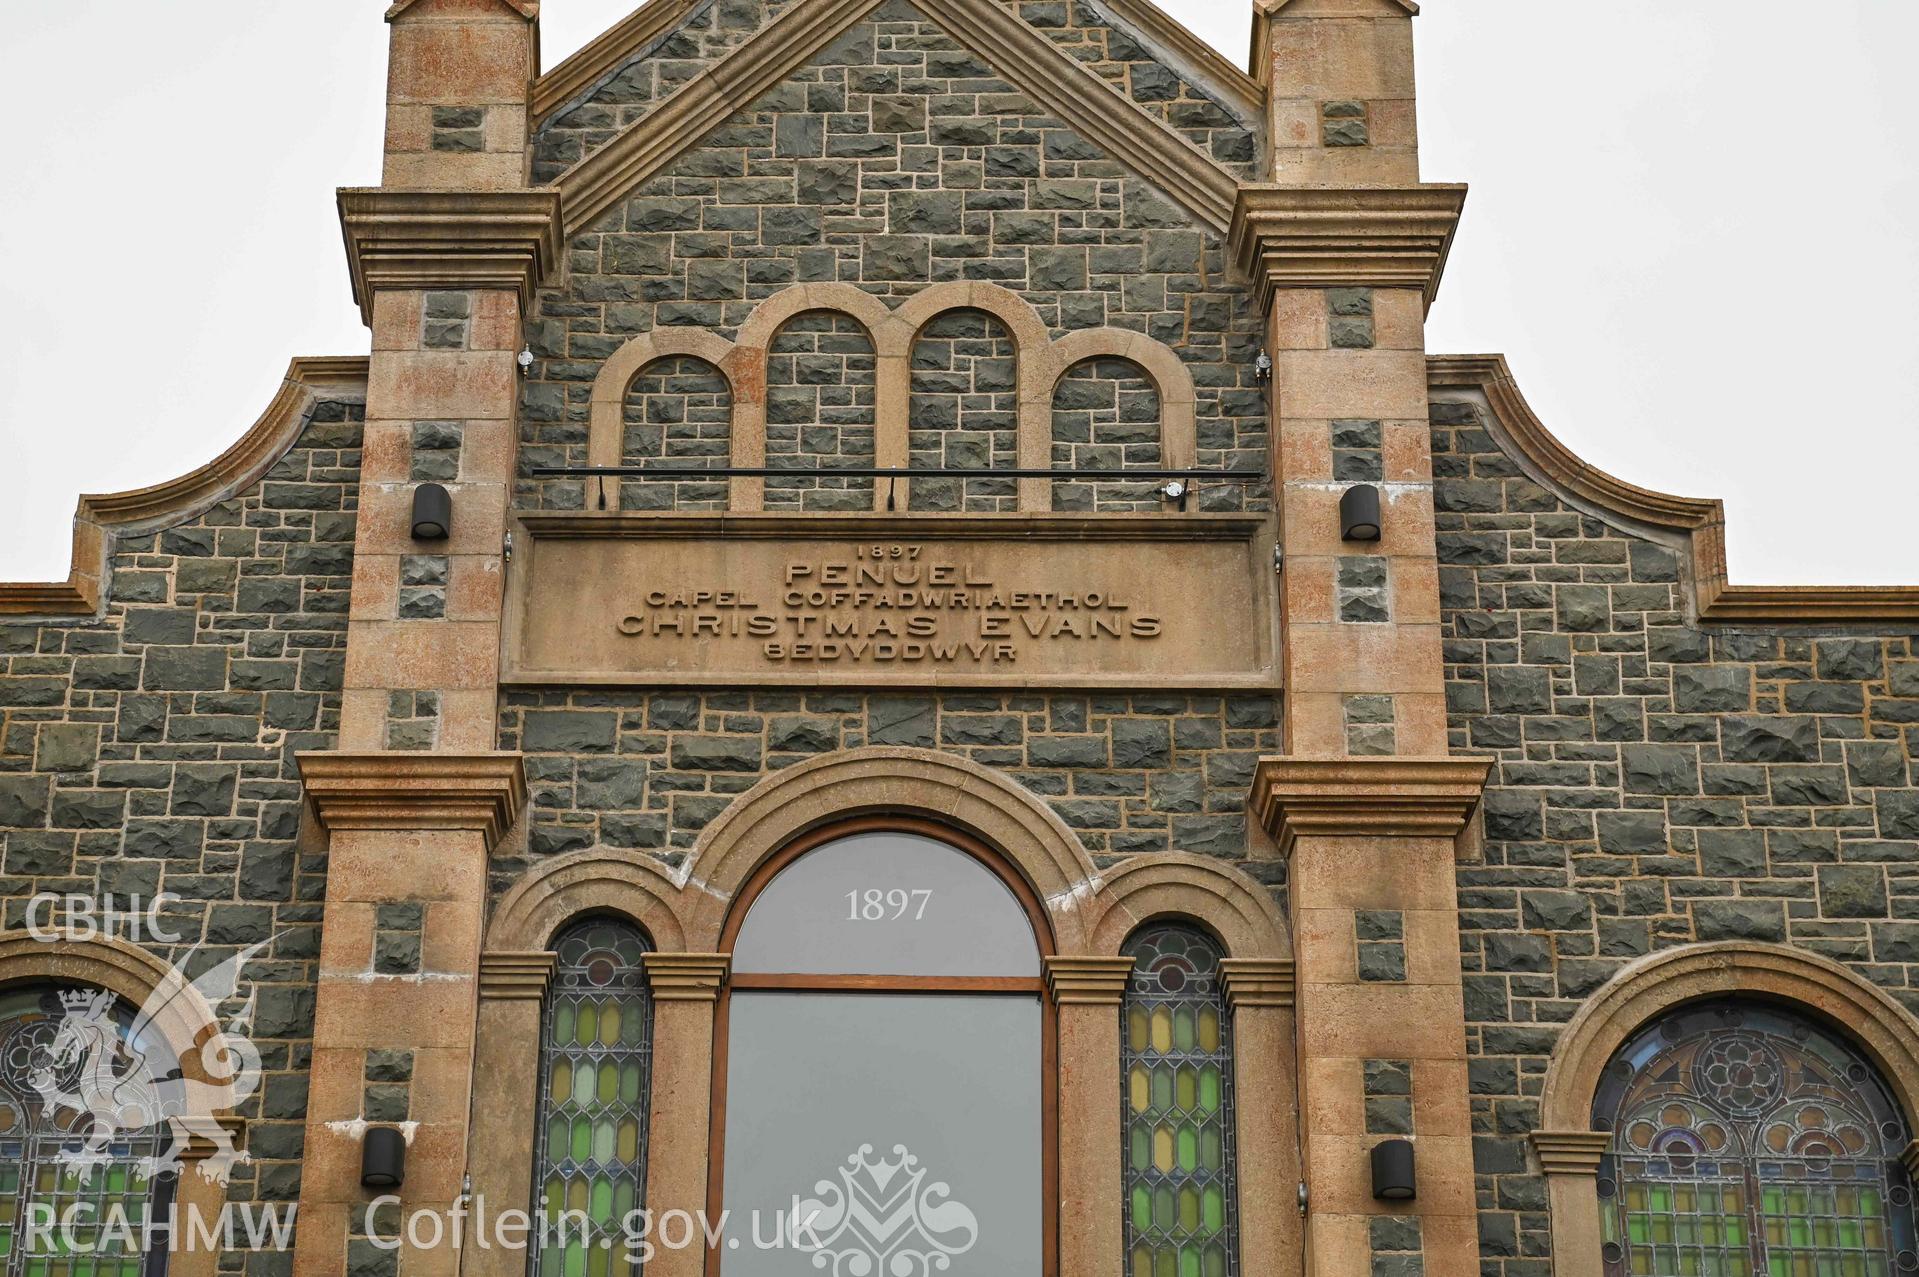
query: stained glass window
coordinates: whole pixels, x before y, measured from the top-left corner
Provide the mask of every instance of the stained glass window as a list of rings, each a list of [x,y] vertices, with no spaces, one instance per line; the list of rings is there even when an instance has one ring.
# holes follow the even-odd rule
[[[1122,952],[1137,960],[1126,997],[1123,1047],[1127,1277],[1230,1277],[1237,1273],[1233,1090],[1230,1028],[1220,976],[1221,950],[1203,933],[1183,925],[1152,925],[1134,934]]]
[[[616,920],[595,918],[572,926],[555,941],[557,960],[544,1011],[537,1189],[543,1225],[535,1246],[534,1270],[542,1277],[619,1277],[636,1270],[622,1241],[622,1222],[640,1206],[645,1179],[645,1135],[650,1079],[650,1003],[640,959],[648,946],[638,930]]]
[[[156,1277],[164,1271],[167,1242],[163,1222],[176,1178],[163,1159],[172,1144],[168,1127],[124,1132],[99,1130],[90,1116],[89,1091],[96,1081],[128,1074],[137,1045],[125,1038],[133,1015],[118,1004],[68,1005],[59,989],[43,987],[0,992],[0,1263],[8,1277]],[[97,1025],[111,1037],[96,1036],[89,1030]]]
[[[1686,1006],[1637,1032],[1608,1065],[1594,1105],[1594,1128],[1614,1133],[1599,1176],[1606,1277],[1693,1275],[1737,1277],[1891,1277],[1918,1272],[1912,1185],[1899,1159],[1910,1138],[1907,1124],[1877,1072],[1833,1033],[1773,1006],[1731,999]]]

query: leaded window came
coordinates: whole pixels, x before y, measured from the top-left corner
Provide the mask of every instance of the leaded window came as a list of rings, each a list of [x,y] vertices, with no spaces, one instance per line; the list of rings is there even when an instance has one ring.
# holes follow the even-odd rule
[[[1230,1026],[1221,979],[1221,951],[1208,936],[1189,926],[1162,923],[1136,932],[1122,952],[1136,960],[1126,997],[1123,1050],[1127,1277],[1233,1277],[1237,1274],[1233,1088]]]
[[[1876,1070],[1833,1032],[1776,1007],[1748,1001],[1722,1000],[1687,1006],[1643,1028],[1624,1044],[1607,1068],[1594,1104],[1594,1128],[1614,1133],[1598,1181],[1606,1277],[1891,1277],[1918,1272],[1912,1185],[1899,1159],[1910,1139],[1909,1126]]]
[[[594,918],[572,926],[555,941],[557,959],[544,1010],[536,1190],[545,1223],[535,1247],[534,1271],[541,1277],[620,1277],[633,1270],[622,1234],[623,1223],[640,1207],[645,1180],[647,1111],[650,1086],[650,1002],[641,961],[648,944],[637,930],[615,919]]]

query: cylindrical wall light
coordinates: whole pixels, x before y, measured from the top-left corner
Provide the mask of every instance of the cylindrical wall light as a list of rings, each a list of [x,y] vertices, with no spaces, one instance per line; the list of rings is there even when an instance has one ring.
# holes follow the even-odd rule
[[[415,488],[413,497],[411,535],[418,540],[445,540],[450,533],[452,511],[450,494],[445,487],[437,483],[422,483]]]
[[[1340,507],[1341,539],[1351,541],[1378,541],[1381,536],[1381,502],[1378,488],[1368,484],[1360,484],[1347,489],[1341,496]]]
[[[1393,1201],[1410,1200],[1416,1197],[1414,1145],[1409,1139],[1388,1139],[1374,1145],[1371,1151],[1371,1163],[1373,1195],[1376,1199]]]
[[[404,1179],[406,1143],[402,1130],[395,1126],[371,1126],[366,1129],[363,1138],[361,1184],[368,1188],[391,1188],[400,1186]]]

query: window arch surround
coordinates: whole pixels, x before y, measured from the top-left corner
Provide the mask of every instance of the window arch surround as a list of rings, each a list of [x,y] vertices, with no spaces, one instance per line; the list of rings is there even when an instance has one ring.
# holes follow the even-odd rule
[[[831,975],[775,973],[734,973],[722,991],[716,1018],[708,1178],[708,1215],[716,1220],[724,1209],[729,1056],[735,992],[805,991],[824,993],[995,995],[1031,994],[1038,1002],[1040,1017],[1038,1060],[1041,1133],[1040,1185],[1042,1196],[1041,1273],[1058,1275],[1058,1012],[1037,969],[1033,976],[982,976]],[[720,951],[732,953],[754,907],[782,875],[812,853],[863,834],[901,834],[928,839],[961,853],[995,877],[1010,893],[1028,923],[1041,964],[1056,952],[1052,924],[1044,901],[1015,865],[984,841],[959,828],[926,816],[874,813],[813,827],[761,862],[734,897],[720,939]]]
[[[38,941],[22,932],[0,936],[0,991],[35,985],[83,986],[107,991],[128,1007],[140,1007],[174,975],[174,968],[162,958],[115,936],[99,936],[89,940]],[[205,1032],[219,1030],[220,1020],[190,986],[172,1000],[151,1026],[170,1043],[185,1075],[204,1083],[211,1083],[192,1044]],[[190,1165],[178,1178],[173,1197],[182,1213],[198,1211],[203,1218],[215,1218],[226,1200],[226,1187],[201,1177]],[[167,1257],[166,1277],[215,1277],[220,1253],[217,1245],[211,1248],[196,1246],[189,1232]],[[244,1144],[244,1122],[226,1108],[215,1117],[227,1129],[236,1148]],[[197,1139],[184,1152],[189,1162],[212,1149]]]
[[[1789,1011],[1833,1027],[1878,1073],[1910,1125],[1919,1109],[1919,1021],[1890,997],[1837,963],[1808,953],[1777,946],[1724,942],[1688,946],[1652,955],[1629,964],[1588,1001],[1563,1032],[1551,1060],[1541,1098],[1541,1124],[1531,1138],[1548,1181],[1555,1277],[1604,1277],[1597,1174],[1612,1133],[1591,1130],[1592,1106],[1607,1067],[1629,1038],[1678,1007],[1707,1000],[1733,998],[1781,1004]],[[1919,1140],[1902,1157],[1909,1170],[1919,1166]]]

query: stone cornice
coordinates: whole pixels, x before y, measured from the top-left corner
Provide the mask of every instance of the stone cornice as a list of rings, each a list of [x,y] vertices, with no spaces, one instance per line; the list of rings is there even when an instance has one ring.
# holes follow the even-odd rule
[[[1436,296],[1467,192],[1463,185],[1309,187],[1261,184],[1240,186],[1231,224],[1230,251],[1240,267],[1256,284],[1259,308],[1269,310],[1275,291],[1284,288],[1368,287],[1421,289],[1429,307]]]
[[[1131,102],[997,0],[919,0],[921,11],[1039,104],[1222,233],[1230,225],[1237,180],[1175,132]],[[617,137],[559,178],[567,236],[588,227],[635,188],[693,146],[728,117],[750,105],[876,8],[880,0],[800,0],[729,54],[708,67]]]
[[[1383,757],[1311,758],[1267,757],[1260,760],[1248,802],[1249,810],[1279,845],[1282,854],[1289,854],[1299,836],[1388,836],[1454,838],[1478,804],[1491,763],[1486,759],[1439,757]]]
[[[1726,565],[1725,514],[1721,501],[1661,494],[1620,480],[1577,456],[1544,426],[1521,394],[1503,356],[1436,356],[1427,361],[1430,390],[1470,390],[1482,395],[1494,418],[1487,426],[1531,475],[1571,504],[1638,535],[1681,544],[1700,620],[1766,626],[1805,625],[1912,625],[1919,622],[1919,586],[1754,586],[1730,584]]]
[[[531,92],[531,122],[536,129],[560,108],[571,105],[596,85],[648,51],[650,47],[672,33],[687,16],[706,0],[651,0],[535,80]]]
[[[1602,1158],[1611,1144],[1612,1135],[1607,1132],[1581,1131],[1554,1131],[1535,1130],[1528,1135],[1546,1175],[1596,1175]]]
[[[183,475],[160,484],[119,493],[83,495],[79,500],[73,524],[71,565],[67,581],[50,583],[0,583],[0,617],[68,617],[98,615],[109,591],[109,563],[117,537],[137,535],[184,522],[259,481],[297,441],[316,402],[327,396],[363,398],[369,361],[363,356],[295,358],[273,399],[254,425],[221,455]]]
[[[711,1002],[716,1000],[730,970],[731,953],[648,952],[642,955],[642,966],[654,1000],[664,1002],[678,1001]]]
[[[1222,960],[1221,969],[1228,1005],[1235,1010],[1242,1008],[1289,1008],[1295,1006],[1296,988],[1295,965],[1292,959],[1229,959]]]
[[[541,951],[494,952],[481,953],[479,967],[479,995],[484,1000],[541,1000],[547,990],[557,959],[556,953]]]
[[[1118,1006],[1122,1000],[1136,960],[1129,957],[1053,956],[1044,960],[1047,987],[1056,1005],[1101,1005]]]
[[[554,190],[451,191],[345,188],[337,196],[356,304],[370,325],[374,293],[383,289],[516,290],[525,306],[538,282],[560,262],[559,193]]]
[[[466,754],[390,751],[359,753],[313,751],[296,754],[304,787],[328,830],[470,830],[483,833],[489,853],[516,818],[525,800],[526,787],[521,755],[507,752]]]

